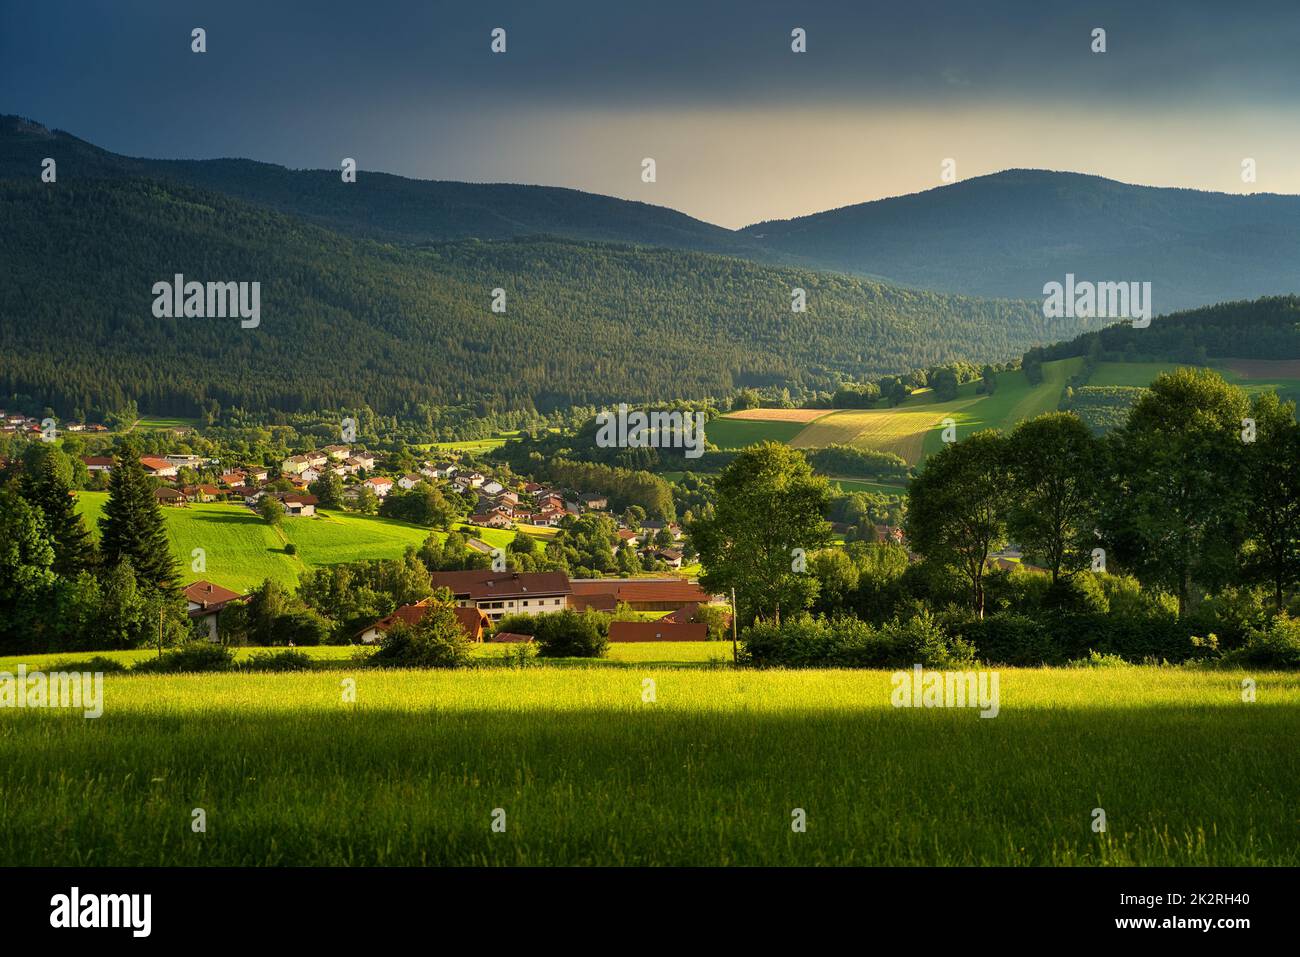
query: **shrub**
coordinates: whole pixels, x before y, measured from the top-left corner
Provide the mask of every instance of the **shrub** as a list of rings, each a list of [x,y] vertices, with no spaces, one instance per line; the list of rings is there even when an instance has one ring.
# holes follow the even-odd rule
[[[1087,657],[1075,659],[1067,662],[1066,668],[1100,668],[1131,667],[1130,663],[1118,655],[1110,654],[1103,654],[1090,650]]]
[[[538,616],[519,613],[506,614],[493,625],[493,632],[499,632],[530,635],[535,636]]]
[[[1048,632],[1041,624],[1023,615],[1008,613],[999,613],[982,619],[970,619],[960,626],[959,635],[973,646],[980,659],[988,663],[1012,666],[1035,666],[1059,662],[1064,658],[1054,645]]]
[[[314,666],[312,658],[304,653],[294,650],[286,650],[277,652],[265,651],[254,653],[240,665],[243,670],[260,672],[283,672],[312,670]]]
[[[455,668],[470,664],[470,641],[449,604],[439,604],[431,607],[418,622],[411,626],[399,621],[383,635],[376,650],[367,660],[379,667],[434,668]]]
[[[279,645],[308,646],[320,645],[331,637],[332,629],[329,621],[312,609],[295,609],[276,616],[269,622],[269,634],[265,635],[268,644]]]
[[[534,635],[539,655],[543,657],[600,657],[605,653],[608,643],[608,623],[605,617],[593,612],[580,613],[567,609],[560,612],[541,615],[536,618]]]
[[[783,620],[780,625],[764,621],[757,622],[742,632],[745,661],[759,666],[880,668],[910,666],[914,664],[943,667],[973,661],[974,648],[967,642],[949,637],[931,614],[923,613],[904,619],[896,619],[877,629],[869,623],[853,617],[814,617],[805,613]]]
[[[228,648],[205,642],[190,642],[165,652],[159,657],[142,660],[132,667],[131,672],[159,674],[231,671],[234,667],[234,654]]]
[[[1281,669],[1300,668],[1300,620],[1283,613],[1275,618],[1267,628],[1251,630],[1243,646],[1225,656],[1227,662],[1236,665]]]
[[[284,554],[292,556],[297,554],[297,545],[289,541],[284,547]]]
[[[97,655],[87,659],[61,661],[47,669],[52,672],[112,673],[121,673],[127,671],[127,666],[117,660]]]
[[[513,668],[524,668],[536,665],[537,651],[536,645],[532,642],[520,642],[512,644],[508,647],[505,655],[500,659],[503,664]]]
[[[893,664],[898,666],[916,664],[934,668],[947,668],[967,665],[975,660],[975,648],[969,641],[948,635],[930,612],[924,611],[906,620],[895,619],[881,628],[881,633],[893,646]]]

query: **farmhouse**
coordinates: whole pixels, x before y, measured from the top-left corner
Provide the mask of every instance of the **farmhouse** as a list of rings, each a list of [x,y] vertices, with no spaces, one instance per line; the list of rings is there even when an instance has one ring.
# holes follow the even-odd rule
[[[147,475],[163,478],[176,477],[178,473],[178,468],[163,458],[144,456],[139,460]]]
[[[104,456],[86,456],[81,458],[90,473],[98,472],[107,473],[111,472],[113,465],[113,461],[112,457]]]
[[[675,611],[688,603],[707,604],[714,600],[697,583],[674,578],[670,579],[576,579],[570,582],[575,606],[610,610],[622,602],[637,611]]]
[[[477,608],[487,613],[494,622],[506,614],[517,613],[531,614],[557,612],[565,609],[571,590],[567,576],[563,572],[501,573],[486,570],[436,572],[431,575],[431,583],[435,589],[444,587],[450,590],[458,606]]]
[[[192,621],[201,621],[206,625],[209,640],[214,642],[218,640],[218,615],[229,603],[242,597],[238,593],[204,580],[199,580],[186,587],[184,591],[187,602],[187,611]]]
[[[513,523],[510,517],[499,512],[494,511],[489,513],[477,513],[470,516],[468,520],[469,524],[487,527],[505,529],[511,528]]]
[[[174,488],[168,487],[161,487],[154,490],[154,496],[157,501],[162,504],[173,505],[184,505],[187,501],[185,496],[181,492]]]
[[[314,515],[318,500],[316,496],[293,493],[286,493],[278,496],[288,516],[309,517]]]
[[[409,626],[418,623],[435,603],[433,599],[425,599],[419,602],[400,607],[391,614],[367,627],[356,635],[356,640],[364,644],[374,643],[399,620]],[[478,609],[471,607],[456,607],[454,611],[461,626],[471,641],[482,642],[485,632],[490,630],[490,621],[487,615]]]

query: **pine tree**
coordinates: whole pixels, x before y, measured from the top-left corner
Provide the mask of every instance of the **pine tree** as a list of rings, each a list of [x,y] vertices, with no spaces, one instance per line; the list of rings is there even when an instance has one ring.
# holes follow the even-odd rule
[[[52,448],[35,457],[25,470],[22,486],[22,494],[29,503],[39,508],[44,517],[46,530],[52,540],[55,556],[53,570],[62,577],[73,579],[81,572],[93,568],[97,558],[95,546],[81,516],[77,510],[75,500],[59,459],[61,453]]]
[[[165,590],[175,587],[178,571],[165,530],[162,512],[134,448],[126,447],[117,453],[111,476],[108,501],[101,519],[101,551],[104,561],[110,565],[124,558],[129,558],[138,582]]]

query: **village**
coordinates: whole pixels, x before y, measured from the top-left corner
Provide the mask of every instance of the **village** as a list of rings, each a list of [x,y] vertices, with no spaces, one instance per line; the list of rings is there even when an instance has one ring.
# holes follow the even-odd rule
[[[356,508],[366,496],[380,502],[392,495],[432,486],[467,508],[464,526],[529,533],[559,528],[567,521],[592,512],[609,517],[618,526],[611,552],[627,548],[667,569],[680,572],[684,559],[684,532],[679,524],[646,519],[629,528],[626,517],[611,512],[607,495],[550,486],[509,475],[494,475],[494,469],[454,450],[423,463],[418,471],[385,474],[383,457],[349,445],[335,444],[283,458],[278,469],[247,465],[224,470],[217,460],[186,453],[140,456],[141,469],[158,483],[152,494],[161,506],[181,509],[192,503],[236,502],[256,511],[267,496],[279,502],[287,520],[313,520],[321,503],[311,489],[331,475],[340,481],[347,508]],[[457,618],[470,641],[527,641],[529,636],[495,630],[506,616],[546,614],[568,610],[631,614],[636,619],[611,621],[610,641],[706,641],[708,626],[699,612],[701,606],[726,604],[721,596],[711,596],[686,577],[572,578],[562,571],[501,571],[502,566],[431,573],[433,591],[445,589],[455,603]],[[249,597],[215,582],[200,578],[183,587],[190,617],[210,640],[218,641],[221,611]],[[396,621],[413,626],[437,601],[427,599],[400,607],[355,634],[356,644],[375,644]],[[91,455],[80,458],[94,482],[103,483],[115,468],[112,456]],[[489,557],[502,551],[471,535],[465,541],[470,550]]]

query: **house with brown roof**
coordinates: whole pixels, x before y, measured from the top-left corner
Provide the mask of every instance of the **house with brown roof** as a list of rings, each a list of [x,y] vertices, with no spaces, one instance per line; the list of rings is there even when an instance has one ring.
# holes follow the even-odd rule
[[[148,456],[142,456],[139,461],[147,475],[162,478],[176,477],[178,473],[178,467],[163,458]]]
[[[154,496],[157,501],[162,504],[178,506],[186,504],[187,500],[185,495],[177,489],[165,486],[154,489]]]
[[[286,515],[300,517],[307,517],[314,516],[316,507],[319,499],[313,495],[294,493],[285,493],[280,495],[279,499],[284,507]]]
[[[437,602],[433,599],[425,599],[419,602],[400,607],[391,614],[367,627],[357,634],[356,639],[365,644],[374,643],[399,620],[410,627],[420,621],[430,609],[436,606]],[[477,608],[467,607],[455,607],[454,612],[462,628],[471,641],[481,642],[490,628],[491,623],[488,616]]]
[[[557,612],[565,608],[571,591],[567,575],[562,572],[544,572],[512,573],[478,569],[465,571],[434,572],[430,577],[434,589],[445,587],[451,592],[458,606],[479,608],[495,622],[505,615],[514,613],[533,614]]]
[[[113,467],[113,458],[110,456],[83,456],[82,460],[89,472],[93,473],[97,472],[110,473]]]
[[[571,581],[570,586],[575,599],[589,600],[602,595],[607,603],[611,597],[615,604],[624,603],[638,611],[674,611],[689,603],[709,604],[713,602],[713,597],[707,594],[697,583],[680,578],[664,579],[579,579]]]
[[[184,593],[187,603],[187,611],[192,621],[202,621],[207,627],[209,640],[214,642],[218,640],[218,615],[229,603],[243,598],[240,594],[231,590],[204,580],[199,580],[186,587]]]
[[[509,515],[496,511],[488,513],[477,513],[470,516],[468,520],[469,524],[485,527],[508,529],[512,527],[513,523]]]

